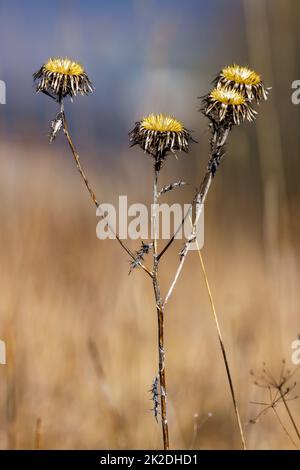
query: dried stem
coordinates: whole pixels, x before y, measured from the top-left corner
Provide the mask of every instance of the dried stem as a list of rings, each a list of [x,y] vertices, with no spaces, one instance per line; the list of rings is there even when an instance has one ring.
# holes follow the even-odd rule
[[[296,387],[297,383],[296,381],[292,386],[285,387],[286,385],[297,372],[298,372],[299,368],[295,368],[294,371],[285,370],[285,360],[283,360],[279,379],[277,381],[267,368],[264,362],[262,372],[259,376],[252,371],[249,373],[256,379],[254,383],[257,386],[263,388],[268,389],[270,398],[270,403],[260,402],[254,402],[254,403],[265,407],[251,422],[255,423],[259,417],[265,414],[268,410],[272,408],[281,426],[293,444],[297,447],[292,437],[287,429],[283,424],[275,408],[282,402],[284,405],[287,413],[299,440],[300,440],[299,430],[287,402],[300,398],[297,396],[289,397],[290,392]],[[275,392],[274,397],[272,391],[274,390]]]
[[[283,423],[275,407],[275,405],[272,409],[280,425],[285,433],[288,437],[291,442],[294,446],[296,448],[298,448],[292,437],[287,429]]]
[[[34,446],[35,450],[40,450],[42,447],[42,420],[39,416],[36,421],[35,432],[35,441]]]
[[[201,213],[202,208],[210,187],[214,173],[211,163],[217,167],[223,155],[222,150],[229,133],[229,128],[222,128],[220,129],[214,129],[211,140],[211,153],[207,171],[202,182],[199,190],[197,190],[189,209],[182,219],[180,226],[160,253],[157,252],[157,235],[156,231],[157,217],[157,205],[159,194],[157,188],[157,184],[159,169],[156,164],[154,168],[153,193],[153,213],[152,217],[153,227],[153,266],[152,277],[156,304],[158,323],[158,344],[159,366],[160,391],[161,395],[161,417],[164,447],[165,450],[169,449],[169,436],[167,416],[167,398],[165,368],[164,333],[164,317],[165,307],[174,289],[182,269],[191,244],[196,237],[196,229]],[[162,256],[173,243],[176,235],[183,225],[195,205],[196,205],[196,213],[191,232],[180,255],[180,262],[173,281],[164,300],[161,296],[158,279],[158,267]]]
[[[246,444],[243,429],[241,422],[238,406],[230,370],[229,364],[225,347],[221,332],[220,326],[212,294],[202,255],[198,245],[198,242],[196,241],[198,247],[198,251],[201,267],[203,272],[211,306],[211,311],[212,311],[216,327],[219,341],[225,366],[227,376],[231,394],[234,409],[236,417],[243,449],[246,450]]]
[[[211,152],[208,167],[199,189],[196,193],[192,202],[187,212],[184,216],[179,227],[170,240],[163,249],[161,253],[159,254],[158,259],[164,254],[174,241],[176,235],[183,225],[190,214],[192,209],[196,204],[196,213],[190,234],[180,254],[180,259],[178,267],[173,280],[165,298],[163,306],[165,306],[172,294],[181,272],[190,248],[190,244],[195,240],[197,226],[202,210],[204,204],[211,185],[214,174],[223,156],[223,148],[229,134],[230,128],[222,128],[214,129],[211,140]]]
[[[99,204],[95,194],[90,185],[84,170],[81,164],[80,159],[72,140],[69,133],[66,118],[64,113],[63,118],[63,127],[64,133],[66,137],[74,158],[78,171],[80,174],[84,182],[92,200],[96,207],[97,208],[98,208],[100,204]]]
[[[157,215],[158,193],[157,184],[159,171],[155,166],[154,170],[153,187],[153,206],[152,215],[153,237],[153,270],[152,275],[154,292],[156,305],[158,330],[158,348],[160,393],[161,409],[161,420],[163,439],[164,450],[169,450],[169,433],[167,417],[167,396],[166,381],[165,362],[164,339],[164,310],[160,290],[158,278],[158,271],[159,261],[157,257]]]
[[[278,389],[281,398],[283,402],[289,417],[295,431],[299,440],[300,440],[300,433],[296,423],[294,419],[290,409],[285,398],[285,394],[283,392],[282,387],[281,385]]]
[[[61,104],[61,111],[63,118],[63,130],[67,140],[76,164],[77,169],[83,180],[91,198],[93,202],[97,209],[99,209],[102,207],[98,201],[94,191],[92,189],[89,182],[82,165],[80,161],[80,158],[70,135],[68,128],[66,117],[63,106],[63,101]],[[114,231],[108,222],[107,222],[109,229],[116,239],[120,245],[133,260],[135,260],[135,255],[131,251]],[[139,266],[152,278],[152,274],[150,270],[144,265],[140,262],[138,262]]]
[[[180,254],[180,259],[178,267],[173,280],[168,291],[164,301],[164,306],[166,305],[173,292],[174,289],[182,270],[191,244],[195,240],[196,234],[196,230],[197,226],[207,194],[211,184],[212,178],[211,172],[207,171],[205,176],[202,182],[200,190],[197,194],[196,203],[196,214],[194,222],[192,225],[191,233],[188,238],[183,249]],[[189,210],[186,215],[187,217]]]

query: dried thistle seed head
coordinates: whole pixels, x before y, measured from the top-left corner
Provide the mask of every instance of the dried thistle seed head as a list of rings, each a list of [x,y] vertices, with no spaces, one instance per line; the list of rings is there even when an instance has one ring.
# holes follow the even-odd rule
[[[51,58],[33,75],[34,81],[38,81],[37,86],[37,92],[51,93],[58,97],[60,100],[68,95],[72,98],[78,94],[83,95],[93,91],[94,88],[81,64],[68,58]]]
[[[139,145],[143,150],[151,155],[155,158],[158,170],[160,168],[168,153],[175,154],[176,150],[183,151],[187,153],[189,149],[189,145],[192,140],[190,135],[181,122],[174,117],[161,114],[151,114],[140,121],[136,122],[134,129],[129,133],[131,145]]]
[[[205,97],[203,102],[204,104],[203,111],[205,115],[215,123],[224,124],[228,125],[229,127],[235,124],[238,125],[246,119],[249,121],[254,121],[256,113],[249,104],[244,94],[234,89],[226,87],[216,87]]]
[[[251,69],[247,67],[234,64],[222,69],[216,78],[215,82],[216,88],[221,88],[224,86],[235,89],[239,91],[244,94],[249,101],[255,100],[257,103],[263,99],[265,100],[267,99],[270,88],[265,87],[261,79],[260,75]]]

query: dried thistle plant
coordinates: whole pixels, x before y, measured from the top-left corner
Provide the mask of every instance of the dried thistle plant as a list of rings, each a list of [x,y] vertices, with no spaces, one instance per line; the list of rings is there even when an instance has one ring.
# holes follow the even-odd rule
[[[94,88],[82,65],[78,62],[67,58],[51,58],[32,76],[38,81],[37,88],[37,92],[42,92],[61,102],[61,100],[67,96],[71,96],[71,99],[78,94],[84,95],[92,92]]]
[[[152,114],[135,123],[134,129],[129,134],[131,145],[139,145],[143,151],[153,158],[152,211],[152,221],[153,239],[148,243],[142,242],[142,246],[133,253],[107,223],[109,228],[123,249],[131,257],[130,272],[137,267],[141,267],[152,280],[157,318],[158,345],[158,373],[151,387],[155,419],[160,413],[164,450],[169,449],[169,433],[167,409],[166,363],[165,358],[164,329],[165,310],[181,273],[191,245],[196,237],[196,230],[202,208],[217,170],[225,154],[225,145],[230,132],[235,125],[239,125],[246,120],[251,121],[255,119],[256,113],[252,107],[251,101],[258,102],[262,99],[266,99],[268,91],[252,71],[246,72],[246,68],[235,66],[228,67],[229,73],[222,71],[216,79],[215,86],[202,100],[202,112],[209,120],[209,127],[211,131],[210,150],[206,172],[179,226],[163,248],[159,250],[157,225],[157,207],[160,197],[166,193],[185,184],[182,180],[172,182],[159,190],[158,185],[159,174],[169,154],[176,156],[176,152],[188,152],[193,139],[182,123],[174,117],[161,114]],[[72,98],[78,94],[86,94],[93,91],[93,87],[83,67],[75,61],[57,58],[51,59],[34,74],[34,79],[37,83],[37,92],[42,92],[59,102],[59,112],[51,124],[50,143],[54,140],[58,133],[63,130],[77,167],[91,198],[97,209],[102,209],[86,175],[68,129],[63,100],[68,97]],[[164,255],[171,246],[188,217],[192,217],[194,211],[191,231],[179,253],[178,265],[171,283],[165,295],[163,295],[159,279],[159,265]],[[144,263],[144,258],[152,252],[152,265],[149,269]],[[243,447],[246,448],[242,430],[240,425]],[[225,359],[226,369],[228,364]],[[231,382],[231,392],[233,387]]]
[[[244,90],[248,82],[244,78],[244,89],[242,86],[242,78],[241,76],[239,85],[240,91],[236,91],[236,85],[234,81],[226,86],[215,88],[202,98],[202,105],[200,110],[209,120],[209,127],[211,131],[210,146],[210,153],[206,172],[199,188],[196,192],[188,210],[182,220],[180,226],[160,253],[157,259],[161,258],[174,241],[177,234],[187,218],[191,216],[193,208],[196,208],[195,215],[190,235],[180,253],[180,261],[172,283],[166,296],[165,303],[167,303],[173,291],[181,272],[190,247],[191,242],[195,240],[196,228],[201,214],[202,208],[210,188],[212,181],[225,154],[225,145],[230,132],[234,126],[240,124],[247,119],[251,121],[255,118],[256,114],[252,108],[252,102],[254,98],[254,92],[251,101]],[[256,97],[258,102],[260,97],[257,93]]]
[[[257,415],[250,420],[251,425],[257,423],[261,417],[265,415],[269,410],[273,411],[280,425],[295,447],[299,447],[295,443],[290,433],[283,423],[277,411],[277,407],[281,404],[283,404],[289,419],[298,439],[300,440],[300,434],[298,426],[294,418],[291,410],[287,402],[299,399],[298,395],[291,396],[291,394],[297,385],[296,381],[291,382],[293,378],[299,370],[299,367],[292,370],[286,368],[286,361],[282,359],[282,364],[280,373],[277,379],[275,377],[266,366],[264,362],[260,373],[255,373],[254,371],[250,371],[250,375],[254,378],[254,385],[266,390],[268,393],[268,401],[257,402],[252,400],[251,404],[258,405],[263,407]]]
[[[153,255],[152,271],[152,280],[154,292],[157,316],[158,330],[158,355],[159,361],[158,367],[160,402],[160,409],[164,449],[169,449],[169,433],[167,415],[167,397],[166,374],[164,332],[164,310],[165,302],[161,293],[161,288],[159,280],[159,267],[160,259],[158,251],[157,212],[157,207],[160,197],[168,191],[175,188],[178,184],[172,183],[166,188],[158,189],[158,181],[160,170],[169,153],[175,154],[175,150],[188,152],[190,143],[192,139],[190,135],[181,122],[174,117],[168,116],[152,114],[136,123],[134,129],[129,133],[131,145],[139,145],[143,151],[152,156],[154,161],[153,172],[152,226],[153,230],[152,251]],[[157,401],[154,407],[155,416],[157,419]]]
[[[253,70],[248,67],[233,64],[222,69],[217,76],[214,82],[215,85],[218,89],[224,87],[224,86],[238,91],[250,101],[256,101],[258,104],[262,99],[266,100],[267,99],[270,88],[267,88],[262,81],[260,75]]]
[[[247,101],[245,95],[233,88],[223,87],[217,87],[212,90],[210,94],[205,97],[204,104],[205,102],[204,111],[205,115],[209,117],[213,122],[220,123],[225,120],[228,127],[238,123],[238,125],[246,119],[251,122],[255,119],[256,112],[254,111]]]
[[[175,151],[183,151],[187,153],[189,148],[189,144],[192,139],[189,133],[185,128],[182,123],[172,116],[166,116],[162,114],[152,114],[137,122],[136,121],[134,129],[129,134],[132,146],[139,145],[144,151],[152,156],[154,161],[155,170],[160,171],[161,167],[169,153],[176,155]]]
[[[97,197],[90,184],[80,160],[80,158],[69,132],[64,105],[64,99],[69,96],[71,99],[79,93],[83,95],[93,92],[94,88],[83,66],[78,62],[68,58],[58,58],[50,59],[37,71],[33,75],[34,82],[37,82],[36,87],[37,93],[42,92],[54,99],[58,102],[60,108],[59,112],[51,123],[51,129],[49,139],[51,144],[55,138],[59,131],[63,130],[73,156],[78,171],[89,193],[90,197],[97,209],[101,209]],[[114,233],[113,228],[109,226],[110,231],[114,234],[116,239],[125,252],[130,256],[133,261],[136,257],[120,238],[117,233]],[[151,276],[150,271],[140,262],[137,263]]]

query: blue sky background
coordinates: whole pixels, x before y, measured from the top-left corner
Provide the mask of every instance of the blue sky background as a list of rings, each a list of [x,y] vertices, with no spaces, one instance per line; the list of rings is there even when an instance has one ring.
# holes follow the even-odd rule
[[[0,78],[6,81],[7,87],[6,127],[8,132],[29,133],[31,126],[40,126],[45,132],[45,121],[53,117],[56,105],[44,96],[35,96],[32,84],[32,74],[50,56],[67,55],[82,62],[97,89],[93,96],[77,99],[70,109],[70,118],[80,136],[105,141],[124,139],[135,120],[151,111],[160,111],[177,115],[183,120],[189,120],[187,126],[192,128],[196,119],[197,97],[206,92],[210,81],[221,66],[232,61],[245,60],[245,35],[243,28],[233,29],[235,18],[243,19],[242,3],[237,0],[231,0],[229,10],[227,1],[215,0],[208,2],[204,0],[139,0],[85,1],[55,0],[48,2],[1,0],[0,5],[0,42],[2,46],[0,62]]]
[[[110,161],[128,149],[128,133],[136,121],[151,112],[161,112],[174,115],[184,122],[187,128],[195,131],[194,137],[202,144],[207,125],[206,120],[198,114],[199,97],[208,92],[213,78],[223,66],[233,62],[249,65],[260,72],[266,83],[272,85],[272,99],[265,105],[271,109],[264,116],[277,116],[283,146],[288,145],[288,160],[298,162],[298,150],[294,141],[299,120],[298,107],[291,104],[291,83],[300,77],[297,73],[300,48],[297,19],[300,13],[299,0],[289,0],[288,4],[277,0],[91,0],[61,0],[43,1],[0,0],[0,79],[5,81],[7,86],[7,104],[0,107],[0,138],[14,142],[26,139],[35,143],[39,142],[46,146],[50,122],[57,113],[57,105],[43,94],[36,97],[31,75],[51,56],[68,56],[83,63],[97,90],[91,96],[75,98],[74,103],[67,103],[67,113],[73,134],[86,154],[97,156],[103,152],[102,161]],[[255,134],[255,126],[241,126],[238,136]],[[249,55],[249,26],[255,46]],[[254,16],[253,23],[249,22],[248,4]],[[275,139],[268,147],[279,147]],[[275,128],[270,119],[270,134]],[[57,138],[57,145],[62,143],[63,138]],[[105,152],[97,151],[100,145]],[[248,145],[255,140],[247,139]]]

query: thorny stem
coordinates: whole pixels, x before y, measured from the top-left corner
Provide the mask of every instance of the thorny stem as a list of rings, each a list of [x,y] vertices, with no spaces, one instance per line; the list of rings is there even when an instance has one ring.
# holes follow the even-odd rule
[[[198,188],[191,203],[179,226],[165,246],[159,254],[158,259],[162,257],[174,241],[177,235],[183,226],[188,216],[190,216],[192,210],[195,205],[199,201],[199,197],[202,191],[204,193],[208,191],[209,186],[205,192],[205,185],[210,186],[211,181],[208,180],[213,177],[220,162],[223,156],[222,151],[225,144],[230,131],[230,127],[224,127],[219,128],[213,128],[211,140],[210,142],[211,148],[209,163],[207,169],[207,171],[203,179],[199,190]],[[214,169],[212,169],[212,163],[214,163]],[[204,203],[204,200],[201,202]]]
[[[96,196],[90,185],[80,160],[79,154],[77,153],[76,149],[69,132],[66,117],[64,110],[63,101],[61,101],[60,106],[63,119],[63,130],[67,140],[76,164],[77,169],[81,176],[83,180],[93,202],[97,209],[101,208]],[[120,245],[133,260],[135,260],[135,256],[131,251],[114,231],[108,222],[107,222],[109,229],[113,234]],[[152,278],[152,274],[150,270],[140,262],[139,263],[140,267]]]
[[[191,244],[195,239],[197,224],[199,220],[206,197],[211,184],[212,178],[211,172],[207,171],[205,176],[202,182],[200,190],[197,194],[196,201],[197,206],[195,219],[192,228],[191,233],[180,255],[180,259],[178,267],[173,280],[167,293],[164,302],[164,307],[168,301],[172,294],[179,277],[183,268],[185,260],[189,250]],[[188,211],[186,215],[190,212]]]
[[[282,386],[279,386],[278,390],[279,390],[280,395],[285,407],[291,422],[293,426],[299,440],[300,440],[300,433],[295,421],[293,417],[290,409],[285,398],[285,396],[282,390]]]
[[[158,193],[157,186],[159,170],[154,169],[153,188],[153,210],[152,215],[153,237],[153,285],[157,312],[158,332],[158,348],[159,370],[160,395],[161,407],[161,419],[163,439],[164,450],[169,450],[169,434],[167,416],[167,397],[166,382],[165,363],[164,340],[164,310],[160,290],[158,278],[158,269],[159,261],[157,257],[157,215]]]
[[[237,401],[235,394],[234,388],[227,356],[225,347],[222,336],[219,322],[211,290],[206,271],[201,251],[198,247],[198,251],[201,267],[203,272],[208,293],[210,301],[212,311],[216,327],[219,341],[225,366],[227,376],[231,394],[234,409],[236,417],[240,435],[242,444],[244,450],[246,450],[246,446],[245,439],[240,417],[239,412]],[[197,246],[198,246],[198,242],[196,240]]]
[[[192,202],[187,212],[183,218],[179,227],[177,230],[158,256],[159,260],[173,242],[176,235],[185,222],[186,218],[190,215],[192,209],[196,204],[196,212],[191,232],[180,254],[180,259],[178,267],[173,280],[165,298],[163,305],[164,307],[166,305],[169,299],[172,294],[181,272],[188,253],[190,248],[190,244],[195,240],[197,226],[202,210],[204,204],[211,185],[214,174],[222,158],[223,154],[222,155],[223,148],[229,134],[230,128],[226,127],[227,128],[214,129],[211,140],[211,149],[210,158],[207,170],[199,189],[196,193]]]
[[[156,264],[157,260],[157,240],[158,236],[157,231],[157,215],[158,193],[158,177],[159,171],[155,168],[154,167],[153,188],[153,208],[152,213],[153,235],[153,261],[154,265]]]

